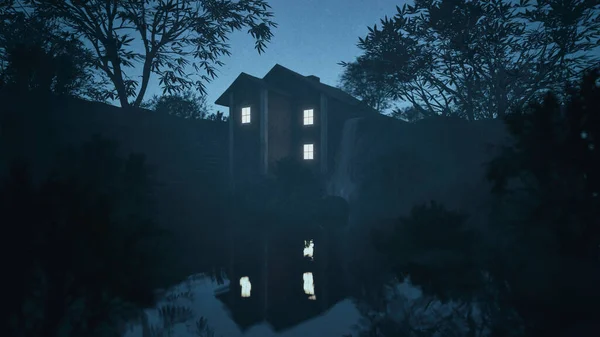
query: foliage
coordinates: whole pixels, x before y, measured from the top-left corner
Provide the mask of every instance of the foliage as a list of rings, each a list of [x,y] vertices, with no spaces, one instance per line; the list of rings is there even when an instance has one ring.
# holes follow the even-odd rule
[[[248,32],[255,41],[255,47],[261,54],[273,35],[271,29],[277,25],[271,20],[273,14],[264,0],[160,0],[156,1],[138,0],[94,0],[85,2],[68,0],[26,0],[27,4],[51,18],[57,19],[64,29],[73,31],[90,45],[94,56],[94,65],[111,80],[116,93],[108,92],[112,99],[118,99],[122,107],[133,106],[139,107],[142,103],[152,74],[157,74],[164,94],[181,93],[194,88],[205,94],[205,83],[216,77],[216,67],[222,65],[221,56],[230,54],[227,36],[232,32],[248,28]],[[141,64],[141,79],[137,80],[131,75],[130,69]]]
[[[217,113],[211,113],[206,116],[206,119],[215,121],[220,122],[224,122],[228,121],[228,117],[225,117],[223,112],[219,111],[215,112]]]
[[[185,324],[189,332],[194,334],[199,337],[215,337],[214,329],[209,326],[206,317],[201,317],[196,320],[192,320],[195,314],[191,308],[195,298],[194,293],[191,291],[190,280],[187,280],[188,290],[185,291],[176,286],[172,289],[164,296],[164,300],[156,309],[158,324],[151,324],[147,311],[141,315],[142,337],[169,337],[174,336],[174,329],[177,324]],[[205,280],[206,275],[202,275],[202,280]]]
[[[411,283],[421,289],[425,296],[437,300],[454,302],[474,310],[460,313],[451,320],[465,319],[467,331],[483,331],[490,336],[526,336],[571,335],[579,327],[594,323],[599,313],[596,304],[600,297],[597,285],[600,280],[598,266],[600,255],[599,201],[598,197],[600,162],[595,146],[600,131],[599,108],[600,70],[587,73],[581,84],[568,90],[564,106],[553,94],[547,95],[543,102],[530,104],[528,108],[505,117],[513,141],[502,148],[501,154],[489,164],[488,178],[493,184],[497,199],[493,205],[489,224],[476,228],[464,228],[465,215],[449,211],[436,204],[415,207],[410,215],[396,220],[391,232],[376,233],[375,245],[384,252],[398,279],[409,278]],[[402,329],[401,319],[390,322],[389,317],[382,322],[376,319],[374,323],[390,324],[393,329]],[[439,320],[444,320],[445,315],[438,315]]]
[[[424,116],[440,115],[457,115],[470,119],[500,117],[515,109],[521,108],[548,90],[560,92],[564,84],[576,81],[582,71],[598,63],[598,56],[593,52],[600,44],[600,22],[597,2],[581,0],[508,1],[504,0],[484,1],[448,0],[434,1],[416,0],[413,5],[403,5],[393,17],[381,19],[381,26],[373,26],[365,38],[360,38],[358,46],[364,52],[355,62],[345,63],[351,69],[357,66],[374,75],[372,87],[383,85],[393,88],[391,98],[409,103]]]
[[[422,119],[426,117],[422,112],[412,106],[408,106],[410,107],[397,108],[392,111],[391,114],[392,117],[410,122],[415,122]]]
[[[313,172],[310,168],[297,160],[289,158],[285,158],[277,162],[273,169],[274,180],[273,182],[277,189],[276,199],[285,202],[305,198],[314,199],[323,197],[324,193],[322,183],[319,176]]]
[[[3,236],[2,255],[12,257],[6,260],[5,268],[11,269],[11,276],[5,278],[8,291],[6,301],[12,312],[7,318],[9,336],[44,336],[117,335],[123,322],[137,316],[139,307],[148,307],[154,304],[154,290],[160,283],[158,251],[162,233],[151,221],[151,205],[152,181],[142,156],[131,155],[127,160],[117,157],[115,143],[97,138],[78,149],[65,152],[54,172],[38,186],[34,183],[25,164],[13,164],[10,178],[4,183],[0,196],[4,224],[11,229],[11,236]]]
[[[92,55],[75,35],[62,31],[57,23],[52,20],[47,20],[35,12],[26,14],[9,10],[7,6],[0,22],[0,64],[1,82],[6,86],[28,91],[33,90],[40,90],[61,95],[70,95],[101,101],[105,100],[98,88],[105,84],[105,79],[93,75],[92,66]]]
[[[424,293],[445,300],[470,298],[469,292],[479,285],[479,271],[474,260],[474,235],[465,226],[466,215],[460,213],[446,210],[442,205],[432,202],[428,205],[415,206],[408,217],[399,218],[395,224],[393,233],[386,233],[383,237],[376,235],[376,245],[388,256],[392,258],[390,262],[399,280],[409,276],[413,284],[421,287]]]
[[[364,312],[363,317],[355,327],[359,337],[403,336],[407,337],[458,336],[482,337],[490,334],[480,317],[475,317],[473,307],[466,303],[459,304],[451,302],[443,303],[432,296],[421,296],[417,298],[409,298],[401,290],[401,286],[387,286],[389,311],[387,315],[382,315],[363,307],[359,305],[359,310]],[[503,336],[510,336],[510,333]]]
[[[495,191],[503,195],[510,194],[516,197],[525,197],[531,200],[530,222],[556,230],[561,242],[561,252],[578,258],[598,260],[600,240],[600,228],[597,222],[600,212],[598,194],[600,190],[600,156],[596,150],[596,143],[600,136],[600,89],[597,84],[600,77],[600,73],[596,70],[586,75],[579,91],[573,88],[569,90],[569,99],[563,107],[553,94],[548,94],[542,104],[532,104],[527,110],[510,116],[506,119],[507,125],[515,141],[513,145],[505,147],[501,156],[492,162],[488,174],[489,179],[495,183]]]
[[[292,223],[296,224],[301,227],[306,227],[307,223],[314,219],[318,211],[318,205],[324,195],[322,183],[317,175],[299,161],[290,158],[286,158],[277,162],[272,169],[273,175],[265,179],[247,185],[236,187],[236,202],[239,212],[236,222],[244,223],[251,219],[255,219],[262,225],[276,224],[279,220],[286,222],[291,231],[294,227]]]
[[[158,113],[164,113],[188,119],[207,119],[210,115],[206,96],[202,95],[198,95],[190,91],[180,94],[167,95],[159,96],[155,96],[148,102],[144,106]]]
[[[505,147],[502,153],[490,166],[488,176],[495,185],[495,190],[508,204],[510,208],[519,210],[520,218],[512,219],[507,225],[513,238],[510,250],[525,257],[519,263],[509,260],[503,273],[498,273],[511,283],[513,296],[519,312],[530,324],[528,333],[541,336],[564,330],[581,322],[592,322],[598,314],[595,304],[600,297],[600,293],[595,285],[600,279],[597,267],[600,256],[600,227],[598,222],[600,207],[598,196],[600,160],[596,148],[596,143],[600,134],[599,86],[600,72],[596,69],[585,76],[579,88],[570,88],[566,105],[561,105],[555,95],[549,94],[542,103],[532,105],[523,112],[509,116],[507,125],[514,139],[514,144]],[[528,273],[515,273],[527,267]]]
[[[343,73],[340,77],[340,88],[351,95],[362,100],[366,104],[370,107],[382,113],[391,107],[391,89],[383,79],[378,79],[376,73],[372,72],[368,69],[361,66],[359,62],[346,63]]]

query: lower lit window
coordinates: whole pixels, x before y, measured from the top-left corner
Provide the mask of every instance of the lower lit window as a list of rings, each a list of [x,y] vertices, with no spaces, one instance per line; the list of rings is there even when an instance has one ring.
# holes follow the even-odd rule
[[[311,300],[316,300],[315,289],[313,275],[311,272],[307,272],[303,274],[303,283],[304,281],[303,287],[305,294],[309,295],[308,299]]]
[[[251,296],[251,283],[249,279],[249,277],[245,276],[240,278],[241,293],[241,297],[245,297],[246,298]]]
[[[314,144],[304,144],[303,149],[303,159],[306,160],[313,160],[314,158]]]

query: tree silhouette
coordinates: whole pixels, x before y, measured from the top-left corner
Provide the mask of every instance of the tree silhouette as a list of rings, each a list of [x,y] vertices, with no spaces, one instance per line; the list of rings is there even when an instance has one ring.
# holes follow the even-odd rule
[[[136,0],[94,0],[90,1],[60,0],[26,0],[27,4],[50,18],[55,18],[66,28],[74,31],[82,39],[91,45],[96,67],[108,77],[114,86],[115,93],[109,92],[113,99],[118,99],[122,107],[134,106],[139,107],[142,103],[152,74],[158,75],[164,94],[180,93],[193,88],[205,94],[205,83],[216,76],[215,67],[223,64],[219,57],[229,55],[228,34],[246,28],[256,42],[255,46],[259,53],[263,52],[272,35],[271,28],[276,27],[267,3],[263,0],[220,1],[198,0],[160,0],[156,1]],[[129,75],[130,68],[141,64],[141,80],[136,80]],[[133,46],[134,41],[140,42],[143,47],[141,51]]]
[[[161,231],[150,221],[152,205],[148,199],[152,186],[142,157],[132,156],[125,160],[115,155],[116,144],[97,138],[80,149],[67,152],[56,166],[57,170],[39,185],[33,183],[28,167],[20,161],[12,166],[11,175],[3,185],[0,195],[3,224],[12,233],[2,238],[2,255],[12,257],[6,260],[5,267],[12,271],[4,280],[9,290],[4,304],[12,310],[4,318],[9,336],[81,336],[118,335],[120,325],[126,321],[138,317],[138,309],[154,305],[154,290],[162,285],[158,272],[161,268],[159,262]]]
[[[548,226],[552,223],[559,232],[564,245],[561,249],[563,253],[583,259],[598,260],[600,237],[600,227],[597,222],[600,185],[600,156],[596,150],[596,144],[600,136],[600,116],[599,99],[600,89],[597,84],[600,77],[598,70],[594,70],[586,75],[579,90],[572,87],[569,91],[569,98],[566,104],[562,105],[554,94],[547,95],[543,103],[530,106],[525,112],[507,116],[507,124],[516,144],[503,149],[503,154],[491,163],[488,176],[495,184],[495,191],[502,194],[513,192],[538,200],[531,216]],[[519,183],[520,188],[509,187],[510,181]]]
[[[564,104],[553,94],[548,94],[541,103],[534,103],[506,117],[506,124],[513,140],[501,148],[500,154],[489,164],[488,175],[497,198],[491,206],[490,221],[486,226],[466,226],[467,215],[447,210],[440,204],[417,205],[408,216],[394,220],[391,229],[374,232],[374,244],[387,258],[387,264],[400,281],[408,276],[412,284],[420,287],[430,301],[451,301],[464,304],[451,319],[453,323],[466,318],[464,332],[453,331],[459,335],[472,335],[483,328],[493,336],[537,336],[586,334],[597,335],[597,327],[600,273],[598,266],[600,255],[600,200],[597,192],[599,188],[600,157],[595,149],[600,131],[600,70],[594,70],[586,74],[581,83],[568,89]],[[373,319],[376,328],[383,324],[393,331],[408,328],[400,321]],[[409,325],[409,335],[426,332]],[[439,313],[429,310],[428,319],[433,319]],[[440,313],[437,319],[441,324],[448,317]]]
[[[599,313],[595,304],[600,297],[597,287],[600,277],[597,267],[600,256],[600,201],[598,197],[600,160],[596,147],[600,134],[599,70],[588,72],[579,86],[568,89],[568,99],[563,105],[554,94],[548,94],[542,103],[532,105],[522,112],[507,116],[507,124],[515,142],[504,148],[502,154],[490,164],[488,176],[495,185],[495,190],[508,205],[506,211],[520,214],[517,218],[505,216],[506,224],[514,238],[512,252],[522,257],[520,262],[509,258],[502,277],[509,281],[512,287],[512,295],[519,312],[530,324],[528,333],[533,336],[544,336],[566,330],[578,325],[593,322]],[[515,272],[524,268],[531,271],[524,273]]]
[[[212,113],[206,116],[207,119],[220,122],[226,122],[228,119],[228,117],[225,117],[223,112],[222,111],[218,111],[214,113]]]
[[[60,95],[69,95],[103,101],[104,98],[98,88],[105,84],[103,78],[93,76],[92,67],[92,54],[85,49],[83,44],[75,35],[61,31],[55,21],[45,19],[35,12],[27,14],[6,10],[0,22],[0,74],[4,87],[16,88],[22,91],[40,90]]]
[[[206,96],[197,95],[189,91],[182,94],[178,94],[158,96],[154,96],[149,102],[145,103],[143,107],[146,107],[158,113],[164,113],[188,119],[204,119],[208,117],[209,113]]]
[[[372,108],[382,113],[391,108],[391,89],[384,80],[377,78],[378,73],[372,73],[366,68],[361,66],[361,62],[354,62],[352,63],[343,63],[345,67],[340,79],[340,88],[355,97],[360,99],[366,104]]]
[[[393,17],[381,19],[381,25],[370,28],[367,36],[360,39],[358,45],[364,54],[347,65],[353,67],[357,64],[368,73],[376,74],[375,81],[392,88],[391,98],[409,103],[424,116],[455,114],[470,119],[500,117],[537,99],[548,89],[560,93],[565,82],[575,83],[584,70],[598,63],[598,56],[592,52],[599,44],[600,31],[598,5],[595,1],[559,0],[531,1],[527,0],[516,2],[503,0],[487,1],[444,0],[435,2],[418,0],[412,5],[403,5]]]

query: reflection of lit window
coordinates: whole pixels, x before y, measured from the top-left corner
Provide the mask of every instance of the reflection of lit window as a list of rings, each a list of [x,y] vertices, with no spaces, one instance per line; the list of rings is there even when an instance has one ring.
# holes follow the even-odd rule
[[[241,297],[250,297],[251,293],[251,281],[250,283],[249,277],[245,276],[240,278],[241,293]]]
[[[303,149],[303,156],[304,160],[310,160],[314,159],[314,144],[304,144]]]
[[[245,124],[250,123],[251,119],[251,108],[249,107],[245,107],[243,108],[242,109],[242,116],[241,114],[242,119],[242,123]]]
[[[313,109],[303,110],[303,119],[304,125],[313,125],[314,123],[314,113]]]
[[[307,272],[303,274],[303,279],[304,283],[303,287],[305,294],[309,295],[309,300],[316,300],[313,276],[311,272]]]
[[[304,244],[305,246],[303,251],[304,257],[310,257],[312,261],[313,257],[314,249],[314,243],[312,239],[310,241],[306,241],[305,239]]]

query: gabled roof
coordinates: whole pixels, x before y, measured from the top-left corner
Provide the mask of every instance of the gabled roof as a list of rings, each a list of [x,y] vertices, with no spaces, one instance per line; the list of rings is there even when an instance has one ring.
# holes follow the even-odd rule
[[[269,84],[264,80],[248,74],[243,72],[242,72],[225,91],[214,103],[223,106],[229,107],[229,100],[228,95],[237,85],[244,84],[248,84],[262,88],[265,88],[271,91],[287,96],[290,94],[286,92]]]
[[[215,103],[224,106],[229,106],[227,95],[238,82],[245,81],[250,81],[252,84],[289,96],[293,95],[293,93],[286,92],[274,85],[270,84],[269,78],[275,74],[279,74],[289,78],[293,81],[298,81],[324,94],[329,97],[344,103],[358,108],[369,113],[378,113],[373,109],[351,95],[338,88],[326,84],[293,71],[277,63],[262,79],[249,75],[245,73],[241,73],[228,89],[219,97]]]
[[[374,110],[367,106],[361,101],[340,89],[323,83],[309,78],[309,76],[305,76],[291,70],[277,63],[262,79],[269,83],[268,78],[273,74],[278,72],[295,79],[301,81],[320,92],[343,103],[354,106],[363,106],[370,110]]]

